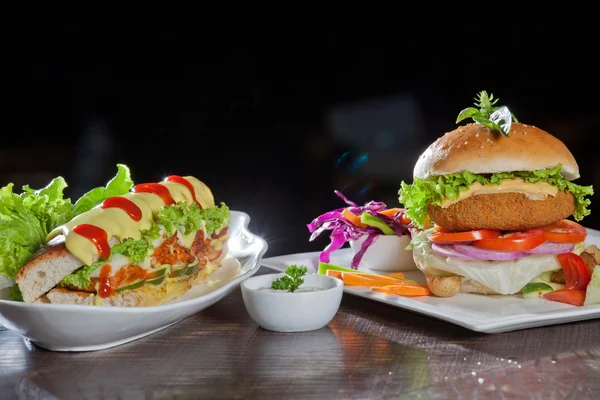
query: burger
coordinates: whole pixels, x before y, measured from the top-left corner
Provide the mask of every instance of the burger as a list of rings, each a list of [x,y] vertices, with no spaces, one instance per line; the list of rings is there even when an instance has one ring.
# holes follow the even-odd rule
[[[559,254],[582,252],[587,231],[579,222],[590,213],[589,207],[594,188],[573,183],[580,175],[578,165],[573,155],[561,140],[542,129],[519,122],[506,106],[497,106],[497,99],[483,91],[476,98],[476,107],[465,108],[456,119],[457,123],[469,118],[473,121],[446,133],[430,145],[420,156],[414,167],[412,185],[402,181],[398,195],[415,229],[410,246],[415,263],[425,275],[430,290],[436,296],[447,297],[462,293],[512,295],[520,292],[531,282],[564,283]]]

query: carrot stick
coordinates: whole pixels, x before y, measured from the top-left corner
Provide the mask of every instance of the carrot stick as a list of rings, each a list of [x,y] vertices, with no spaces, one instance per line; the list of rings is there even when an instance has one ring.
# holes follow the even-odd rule
[[[366,229],[367,225],[361,222],[360,217],[359,217],[346,208],[342,212],[342,216],[347,219],[353,224],[356,226],[361,227]]]
[[[342,276],[342,271],[328,269],[326,272],[327,277],[328,276],[331,276],[339,279],[343,279]]]
[[[368,287],[373,286],[387,286],[392,285],[413,284],[413,281],[407,281],[400,279],[383,276],[355,273],[342,272],[342,279],[346,286],[364,286]]]
[[[402,208],[391,208],[381,211],[378,212],[378,213],[389,217],[393,217],[396,213],[401,212],[406,210]],[[401,218],[400,222],[404,224],[407,224],[411,222],[410,218],[409,218],[405,215],[404,214]]]
[[[383,276],[385,276],[400,279],[404,279],[405,277],[404,273],[400,272],[396,273],[391,273],[383,274]]]
[[[374,291],[387,294],[391,294],[403,296],[428,296],[432,294],[428,287],[426,285],[418,284],[413,284],[409,285],[401,285],[377,286],[372,286],[370,289]]]
[[[397,213],[401,211],[405,211],[405,209],[401,208],[390,208],[385,210],[377,212],[381,214],[390,217],[392,217]]]

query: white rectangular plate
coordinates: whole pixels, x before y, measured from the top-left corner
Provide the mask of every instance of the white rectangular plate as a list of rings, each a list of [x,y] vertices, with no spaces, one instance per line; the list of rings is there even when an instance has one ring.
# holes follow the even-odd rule
[[[592,319],[600,317],[600,305],[592,305],[579,307],[541,299],[524,299],[521,295],[503,296],[488,296],[462,293],[449,298],[441,298],[430,296],[422,296],[413,298],[382,294],[372,291],[367,288],[345,287],[343,292],[361,297],[446,321],[475,331],[487,333],[498,333],[528,328]],[[291,264],[304,265],[312,272],[317,272],[319,260],[319,252],[312,252],[286,255],[262,259],[262,265],[281,271]],[[351,249],[345,248],[332,253],[331,264],[349,267],[353,254]],[[595,244],[600,247],[600,231],[589,229],[586,245]],[[424,276],[419,270],[406,272],[405,277],[424,283]]]

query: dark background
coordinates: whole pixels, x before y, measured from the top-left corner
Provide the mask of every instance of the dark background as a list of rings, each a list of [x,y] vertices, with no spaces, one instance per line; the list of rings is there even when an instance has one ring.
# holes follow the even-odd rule
[[[359,204],[374,199],[397,207],[397,193],[401,180],[411,181],[413,163],[432,140],[455,127],[457,112],[472,104],[474,95],[483,89],[493,93],[523,122],[549,131],[565,142],[578,160],[582,177],[576,183],[598,185],[597,149],[599,69],[594,59],[599,37],[595,28],[569,17],[522,17],[446,19],[396,17],[367,23],[359,19],[343,18],[278,24],[256,21],[247,27],[210,20],[210,15],[153,20],[93,21],[60,15],[31,21],[3,38],[1,105],[2,125],[0,164],[0,182],[42,187],[54,176],[63,175],[69,183],[68,194],[73,200],[91,187],[102,185],[115,174],[117,161],[129,165],[136,183],[160,180],[167,174],[194,175],[211,186],[216,199],[251,215],[251,230],[265,237],[270,246],[267,256],[321,250],[328,242],[327,234],[311,243],[306,225],[319,214],[346,205],[332,193],[337,188]],[[600,228],[600,210],[583,220],[587,227]]]

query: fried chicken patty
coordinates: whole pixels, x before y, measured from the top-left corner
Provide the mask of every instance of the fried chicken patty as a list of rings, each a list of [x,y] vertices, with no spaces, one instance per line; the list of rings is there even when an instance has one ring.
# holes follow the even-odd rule
[[[543,200],[530,200],[524,193],[503,193],[474,195],[444,208],[428,202],[427,211],[430,219],[438,225],[447,229],[458,231],[465,231],[477,229],[512,230],[524,230],[543,226],[566,218],[573,214],[575,207],[575,199],[572,194],[560,191],[554,196],[549,196]]]

